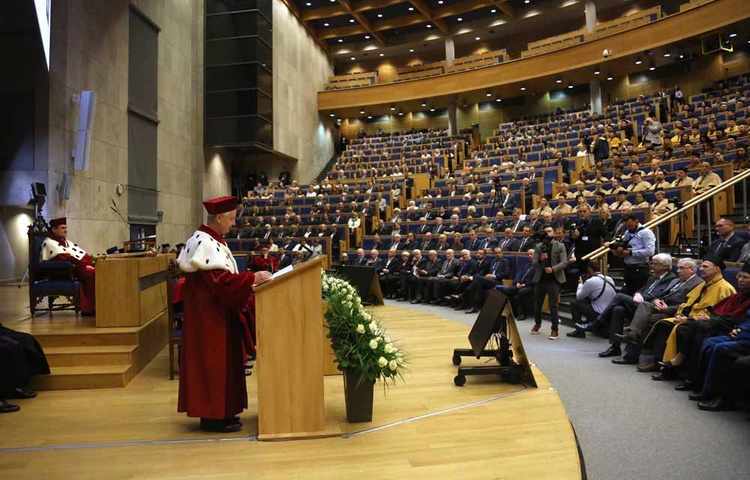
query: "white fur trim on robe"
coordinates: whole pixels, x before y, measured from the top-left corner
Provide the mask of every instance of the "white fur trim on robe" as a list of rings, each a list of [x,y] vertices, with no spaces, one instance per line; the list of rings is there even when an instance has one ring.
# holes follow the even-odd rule
[[[48,237],[43,241],[41,248],[41,261],[49,261],[62,254],[67,254],[79,261],[83,259],[86,253],[83,249],[71,242],[67,241],[68,247],[64,246],[56,240]]]
[[[179,268],[184,272],[189,273],[193,273],[199,270],[228,270],[232,273],[238,273],[238,267],[230,249],[224,244],[215,240],[212,236],[205,232],[198,230],[188,239],[177,260]]]

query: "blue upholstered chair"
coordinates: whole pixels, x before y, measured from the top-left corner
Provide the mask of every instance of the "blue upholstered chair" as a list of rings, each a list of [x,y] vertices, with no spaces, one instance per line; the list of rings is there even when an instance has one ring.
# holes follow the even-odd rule
[[[29,278],[29,301],[31,317],[34,317],[37,310],[48,311],[51,316],[52,311],[74,310],[76,315],[80,314],[79,299],[80,284],[75,278],[75,268],[72,262],[66,261],[41,261],[41,246],[49,234],[49,227],[40,217],[34,224],[30,225],[28,230],[29,258],[28,272]],[[47,297],[47,309],[38,306]],[[59,298],[65,298],[65,303],[54,303]]]

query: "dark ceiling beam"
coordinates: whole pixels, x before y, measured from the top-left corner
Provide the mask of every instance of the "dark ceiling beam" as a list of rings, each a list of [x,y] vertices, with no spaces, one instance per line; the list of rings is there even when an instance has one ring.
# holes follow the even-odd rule
[[[506,14],[506,15],[512,19],[515,18],[515,11],[513,7],[506,2],[509,0],[493,0],[490,2]]]
[[[405,0],[360,0],[362,1],[357,1],[355,5],[352,5],[353,9],[358,12],[361,12],[383,8],[393,5],[398,4],[405,3]]]
[[[446,22],[442,19],[434,18],[432,13],[429,7],[425,4],[423,0],[410,0],[410,2],[425,18],[428,22],[435,25],[442,33],[446,35],[450,35],[450,30]]]
[[[363,14],[357,11],[355,11],[350,1],[351,0],[338,0],[339,4],[345,8],[364,29],[372,35],[378,42],[382,46],[386,46],[385,38],[380,34],[373,30],[372,26],[368,18]]]
[[[299,9],[292,0],[281,0],[284,4],[297,19],[299,22],[326,53],[330,53],[329,46],[323,41],[319,38],[316,29],[302,20],[301,13]]]
[[[339,5],[331,5],[327,6],[307,9],[303,12],[301,12],[301,19],[306,22],[309,21],[317,20],[335,17],[339,16],[348,15],[346,9]]]
[[[433,17],[437,19],[446,18],[481,9],[487,7],[495,5],[492,1],[486,0],[466,0],[454,4],[434,9],[432,12]]]
[[[321,41],[332,39],[336,39],[350,36],[367,34],[369,32],[364,27],[358,24],[354,24],[349,26],[329,28],[318,33],[318,40]]]
[[[373,23],[372,27],[374,31],[383,31],[395,29],[424,23],[424,17],[419,14],[411,14],[407,15],[399,16],[389,19]]]

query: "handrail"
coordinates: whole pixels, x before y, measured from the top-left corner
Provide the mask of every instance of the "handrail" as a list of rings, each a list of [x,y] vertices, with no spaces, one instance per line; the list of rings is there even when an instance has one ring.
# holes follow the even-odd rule
[[[708,190],[685,202],[682,208],[673,210],[647,222],[644,227],[651,229],[672,218],[683,213],[688,209],[694,207],[718,193],[744,180],[750,178],[750,169],[723,182],[719,185]],[[583,260],[590,260],[598,258],[609,252],[609,247],[603,246],[583,257]]]

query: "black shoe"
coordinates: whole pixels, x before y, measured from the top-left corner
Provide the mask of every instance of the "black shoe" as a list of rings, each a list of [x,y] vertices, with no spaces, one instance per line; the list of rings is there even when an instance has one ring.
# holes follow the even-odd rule
[[[421,300],[417,299],[412,299],[414,300],[410,300],[410,304],[417,304],[421,303]]]
[[[586,323],[577,323],[576,322],[575,327],[580,329],[584,331],[594,332],[595,331],[599,328],[599,322],[595,321],[594,322]]]
[[[524,314],[522,314],[517,317],[515,317],[515,320],[518,321],[523,321],[527,319],[527,316]]]
[[[20,406],[10,404],[4,401],[5,400],[0,400],[0,414],[16,412],[20,410]]]
[[[242,428],[242,423],[235,419],[235,418],[225,419],[215,419],[201,418],[200,425],[201,430],[208,432],[229,433],[237,431]]]
[[[702,392],[696,392],[698,393],[693,393],[689,394],[689,399],[692,401],[697,401],[704,402],[712,400],[712,397],[706,396],[705,394],[704,396]]]
[[[630,359],[626,357],[621,357],[619,358],[615,358],[610,361],[614,364],[623,365],[637,365],[639,360],[635,359]]]
[[[480,310],[477,308],[472,308],[465,311],[465,314],[474,314],[479,313]]]
[[[38,395],[36,392],[25,390],[21,388],[16,388],[11,391],[7,398],[22,399],[27,399],[34,398]]]
[[[586,334],[584,330],[580,329],[576,329],[566,334],[567,337],[578,338],[586,338]]]
[[[619,346],[611,345],[608,349],[604,351],[599,353],[598,356],[601,358],[606,358],[610,357],[621,356],[621,351]]]
[[[685,381],[675,386],[675,390],[680,391],[694,391],[696,390],[696,386],[693,382],[687,381]]]
[[[672,380],[676,378],[676,372],[673,370],[668,370],[662,369],[661,371],[655,374],[650,378],[655,381],[659,381]]]
[[[697,403],[699,410],[710,411],[721,411],[734,410],[735,408],[733,403],[720,397],[709,401],[701,402]]]

